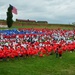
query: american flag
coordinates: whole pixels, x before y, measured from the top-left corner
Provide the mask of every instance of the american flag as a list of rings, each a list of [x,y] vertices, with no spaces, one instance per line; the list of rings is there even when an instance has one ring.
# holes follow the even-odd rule
[[[17,9],[15,7],[11,5],[13,9],[12,8],[12,13],[16,14],[17,16]]]

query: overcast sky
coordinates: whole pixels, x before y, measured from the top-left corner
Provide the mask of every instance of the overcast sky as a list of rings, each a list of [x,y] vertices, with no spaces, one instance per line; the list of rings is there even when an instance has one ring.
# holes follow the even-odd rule
[[[15,18],[20,19],[27,19],[39,21],[39,20],[44,21],[48,21],[50,23],[59,23],[63,24],[61,23],[68,24],[74,22],[75,22],[75,0],[0,0],[0,19],[6,19],[7,15],[6,17],[7,8],[9,7],[9,3],[10,4],[17,8],[18,14],[17,15],[13,14],[13,20],[17,19]]]

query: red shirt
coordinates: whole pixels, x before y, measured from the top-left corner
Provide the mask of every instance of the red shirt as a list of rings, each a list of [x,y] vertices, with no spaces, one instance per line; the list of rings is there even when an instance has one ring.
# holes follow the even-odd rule
[[[61,54],[62,54],[62,50],[58,50],[58,53]]]

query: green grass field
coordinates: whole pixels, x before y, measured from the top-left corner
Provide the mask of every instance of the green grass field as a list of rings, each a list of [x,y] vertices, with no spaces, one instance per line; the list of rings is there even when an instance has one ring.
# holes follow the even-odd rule
[[[71,53],[67,52],[63,54],[62,59],[58,58],[55,57],[55,54],[49,56],[45,56],[41,58],[42,57],[38,57],[32,58],[33,57],[25,58],[11,59],[8,61],[0,61],[0,75],[75,75],[75,52]],[[73,27],[67,26],[69,27],[61,26],[56,25],[58,26],[48,26],[44,25],[46,26],[38,25],[39,26],[32,25],[30,26],[26,25],[24,26],[14,26],[11,28],[9,29],[16,28],[47,28],[54,29],[58,28],[67,29],[73,29]],[[6,29],[4,28],[0,28],[1,29]]]
[[[66,29],[73,29],[75,27],[73,26],[67,26],[61,25],[63,26],[59,25],[25,25],[23,26],[14,26],[11,28],[42,28],[55,29],[59,29],[57,28]]]
[[[12,28],[9,28],[10,29],[17,28],[42,28],[55,29],[59,29],[57,28],[66,29],[72,29],[70,30],[75,29],[75,26],[70,25],[66,25],[62,24],[64,25],[60,25],[56,24],[58,25],[46,24],[48,25],[22,25],[24,26],[20,25],[13,25]],[[8,28],[0,28],[1,29],[9,29]]]
[[[0,64],[0,75],[75,75],[75,52],[71,53],[69,52],[65,52],[67,53],[63,53],[63,55],[61,59],[60,58],[56,58],[55,55],[55,54],[49,56],[39,57],[33,57],[35,58],[31,57],[25,58],[11,59],[8,61],[1,61]]]

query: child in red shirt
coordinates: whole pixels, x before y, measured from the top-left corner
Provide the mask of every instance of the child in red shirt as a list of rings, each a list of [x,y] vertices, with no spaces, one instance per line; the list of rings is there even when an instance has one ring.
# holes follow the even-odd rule
[[[59,48],[58,52],[60,59],[62,57],[62,53],[63,53],[62,49]]]

